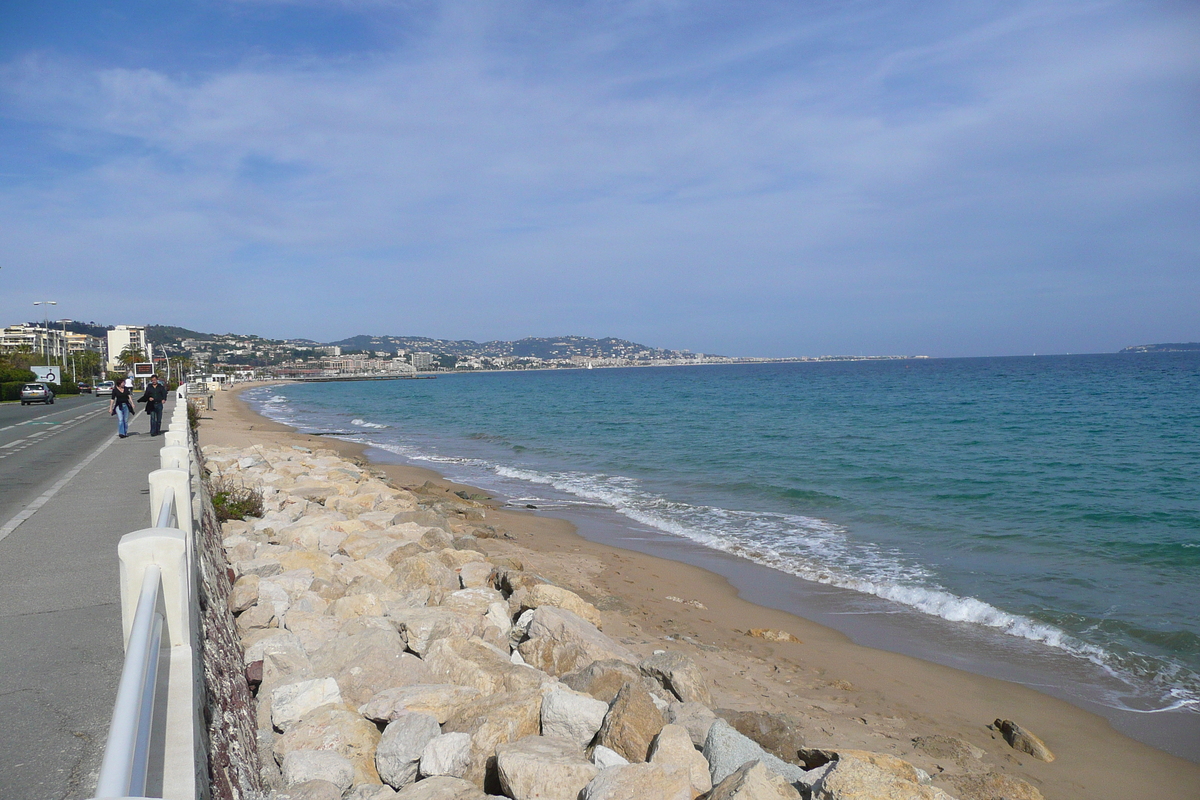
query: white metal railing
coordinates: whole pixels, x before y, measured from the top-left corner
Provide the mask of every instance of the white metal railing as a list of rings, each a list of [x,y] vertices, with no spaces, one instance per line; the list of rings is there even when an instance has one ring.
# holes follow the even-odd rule
[[[124,535],[117,548],[120,561],[122,613],[126,655],[94,798],[135,798],[156,797],[191,800],[208,793],[201,788],[207,772],[199,747],[198,668],[195,660],[198,611],[193,554],[192,480],[195,476],[187,415],[186,390],[180,390],[160,456],[160,469],[150,472],[150,515],[156,526]]]
[[[158,516],[155,527],[160,528],[164,528],[175,527],[171,524],[176,518],[174,495],[174,491],[172,487],[167,487],[164,491],[164,496],[160,506]]]
[[[145,793],[151,743],[151,731],[157,685],[163,618],[157,611],[161,573],[157,565],[146,568],[116,699],[106,747],[96,788],[96,798],[142,797]]]

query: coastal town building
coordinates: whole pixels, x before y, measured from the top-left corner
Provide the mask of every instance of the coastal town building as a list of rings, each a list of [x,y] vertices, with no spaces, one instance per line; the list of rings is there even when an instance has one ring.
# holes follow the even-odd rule
[[[329,345],[306,339],[275,340],[247,334],[211,334],[165,325],[103,327],[94,323],[75,323],[89,333],[79,333],[33,323],[9,326],[0,333],[0,350],[50,351],[53,364],[90,349],[100,353],[111,371],[119,369],[121,353],[131,347],[162,371],[184,370],[194,375],[223,374],[227,380],[272,379],[405,378],[433,372],[503,370],[588,369],[651,366],[751,363],[774,361],[816,361],[913,358],[909,356],[834,356],[783,358],[730,357],[650,347],[622,339],[574,336],[556,337],[531,337],[514,341],[441,340],[424,337],[356,336]]]
[[[108,369],[115,370],[121,368],[120,355],[127,350],[140,351],[148,361],[153,359],[153,348],[146,335],[146,326],[139,326],[118,325],[107,332],[107,361]]]
[[[0,349],[7,351],[21,351],[45,354],[47,358],[60,361],[63,348],[63,340],[60,332],[40,326],[28,324],[18,324],[4,328],[0,338]]]
[[[97,337],[56,328],[24,323],[5,327],[0,334],[0,351],[22,351],[42,354],[50,363],[59,363],[72,356],[87,351],[91,351],[103,353],[104,347],[102,340]]]

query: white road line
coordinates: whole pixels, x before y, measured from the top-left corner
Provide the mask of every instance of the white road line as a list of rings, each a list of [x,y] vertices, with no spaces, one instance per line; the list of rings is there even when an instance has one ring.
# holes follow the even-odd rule
[[[73,408],[66,409],[37,417],[27,420],[2,427],[0,427],[0,431],[8,430],[19,426],[32,424],[43,419],[64,414],[69,414],[80,410],[77,406]],[[84,411],[85,414],[91,411],[100,410],[98,409],[88,409]]]
[[[73,478],[113,443],[117,439],[109,437],[100,446],[67,473],[49,489],[29,504],[20,512],[0,528],[0,542],[4,539],[25,521],[31,517]]]
[[[0,447],[0,449],[5,449],[10,448],[23,443],[27,441],[26,439],[18,439],[11,442]]]

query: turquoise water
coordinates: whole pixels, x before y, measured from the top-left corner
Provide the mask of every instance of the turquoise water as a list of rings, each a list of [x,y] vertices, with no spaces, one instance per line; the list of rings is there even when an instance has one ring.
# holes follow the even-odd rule
[[[1150,354],[586,370],[446,375],[435,380],[312,384],[271,387],[250,396],[265,413],[291,425],[367,443],[521,502],[602,507],[640,526],[740,555],[806,579],[868,594],[924,614],[1044,646],[1099,666],[1128,687],[1109,702],[1143,710],[1196,707],[1200,695],[1200,354]]]

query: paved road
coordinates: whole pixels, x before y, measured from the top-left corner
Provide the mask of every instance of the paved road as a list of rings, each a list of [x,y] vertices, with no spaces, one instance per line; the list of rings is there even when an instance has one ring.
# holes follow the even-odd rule
[[[158,467],[158,451],[164,440],[148,436],[148,419],[141,413],[130,423],[131,437],[120,441],[105,398],[82,397],[59,400],[52,406],[0,405],[0,797],[4,800],[72,800],[92,796],[123,658],[116,545],[121,535],[150,525],[147,474]]]
[[[57,399],[54,405],[22,406],[18,403],[0,404],[0,526],[4,525],[23,507],[46,490],[77,462],[83,450],[97,446],[105,436],[115,430],[115,422],[109,424],[107,398],[96,398],[90,395]]]

